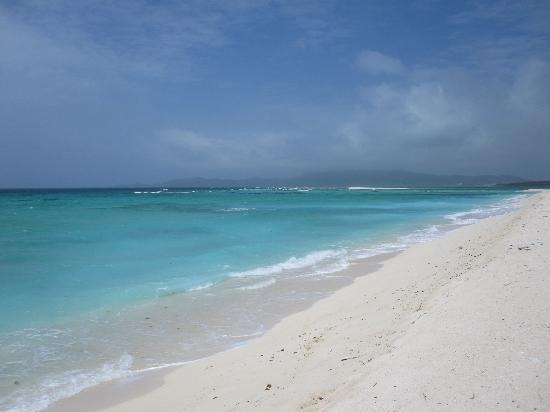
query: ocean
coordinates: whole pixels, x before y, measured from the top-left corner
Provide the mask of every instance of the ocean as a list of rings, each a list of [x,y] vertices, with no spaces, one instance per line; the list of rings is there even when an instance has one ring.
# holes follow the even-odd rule
[[[351,281],[342,271],[358,260],[402,250],[412,244],[435,238],[453,228],[514,209],[522,193],[511,189],[479,188],[376,188],[317,189],[313,188],[147,189],[0,191],[0,410],[18,411],[41,410],[51,403],[103,381],[198,358],[237,345],[257,336],[290,311],[299,310]]]

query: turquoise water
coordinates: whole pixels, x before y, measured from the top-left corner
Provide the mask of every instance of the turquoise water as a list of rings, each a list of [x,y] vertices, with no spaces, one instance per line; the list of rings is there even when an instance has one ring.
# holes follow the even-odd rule
[[[232,279],[252,279],[238,299],[246,299],[246,291],[271,286],[280,279],[306,272],[322,276],[346,267],[353,259],[402,248],[411,243],[437,236],[445,225],[468,223],[478,218],[508,210],[513,206],[507,200],[518,193],[511,190],[483,189],[430,189],[400,190],[244,189],[212,190],[172,189],[0,192],[0,347],[0,409],[42,407],[63,393],[63,379],[48,392],[43,383],[53,375],[93,367],[96,360],[108,361],[109,343],[102,337],[102,346],[96,342],[94,333],[79,327],[101,311],[105,325],[113,322],[106,313],[115,313],[134,306],[180,294],[193,293],[198,303],[215,284],[219,291]],[[59,343],[68,329],[73,348],[86,338],[86,362]],[[170,354],[140,366],[153,366],[186,357],[171,348]],[[122,342],[114,342],[113,363],[127,353]],[[190,305],[188,319],[194,319]]]

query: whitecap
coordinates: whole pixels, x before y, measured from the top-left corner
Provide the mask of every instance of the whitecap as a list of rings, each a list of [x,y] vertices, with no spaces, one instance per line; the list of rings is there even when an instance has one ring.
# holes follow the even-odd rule
[[[474,223],[478,220],[492,216],[502,214],[516,210],[519,206],[519,202],[528,195],[521,194],[484,207],[471,209],[471,210],[454,213],[446,215],[445,218],[451,221],[451,224],[460,225],[466,225]]]
[[[188,292],[191,292],[203,290],[209,288],[215,284],[213,282],[209,282],[192,288],[187,289]]]
[[[356,186],[352,186],[347,188],[349,189],[347,190],[370,190],[374,191],[379,190],[408,190],[411,188],[401,187],[370,187]]]
[[[13,412],[36,411],[44,409],[54,402],[74,395],[88,388],[113,379],[125,377],[133,373],[130,369],[133,363],[133,357],[125,352],[118,360],[106,363],[99,368],[92,370],[73,370],[45,378],[38,387],[27,388],[16,391],[7,397],[0,400],[0,409],[9,412]]]
[[[270,286],[276,283],[276,279],[274,278],[269,278],[267,280],[255,283],[251,285],[244,286],[237,288],[240,290],[253,290],[262,289]]]
[[[229,274],[229,276],[234,277],[263,276],[277,274],[286,271],[294,270],[316,265],[324,261],[341,257],[347,252],[343,250],[325,250],[312,252],[300,258],[292,257],[285,261],[280,263],[240,272],[234,272]]]
[[[220,209],[220,211],[225,212],[242,212],[246,211],[255,210],[255,208],[239,207],[234,207],[230,208],[226,208]]]

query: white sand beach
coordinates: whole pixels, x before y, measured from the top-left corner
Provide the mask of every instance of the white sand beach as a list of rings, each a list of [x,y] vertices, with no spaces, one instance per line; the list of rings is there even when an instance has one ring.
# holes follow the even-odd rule
[[[53,405],[50,410],[166,411],[295,410],[381,410],[550,410],[550,191],[536,193],[523,200],[519,211],[486,219],[450,232],[440,239],[411,247],[384,262],[381,267],[301,312],[287,317],[261,337],[241,347],[171,369],[154,372],[135,379],[104,384]],[[361,264],[351,270],[361,272]]]

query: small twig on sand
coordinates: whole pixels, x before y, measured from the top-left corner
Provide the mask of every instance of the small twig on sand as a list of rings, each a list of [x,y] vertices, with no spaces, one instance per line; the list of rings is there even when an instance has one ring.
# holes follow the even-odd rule
[[[359,358],[359,356],[355,356],[355,357],[342,358],[341,361],[345,361]]]

